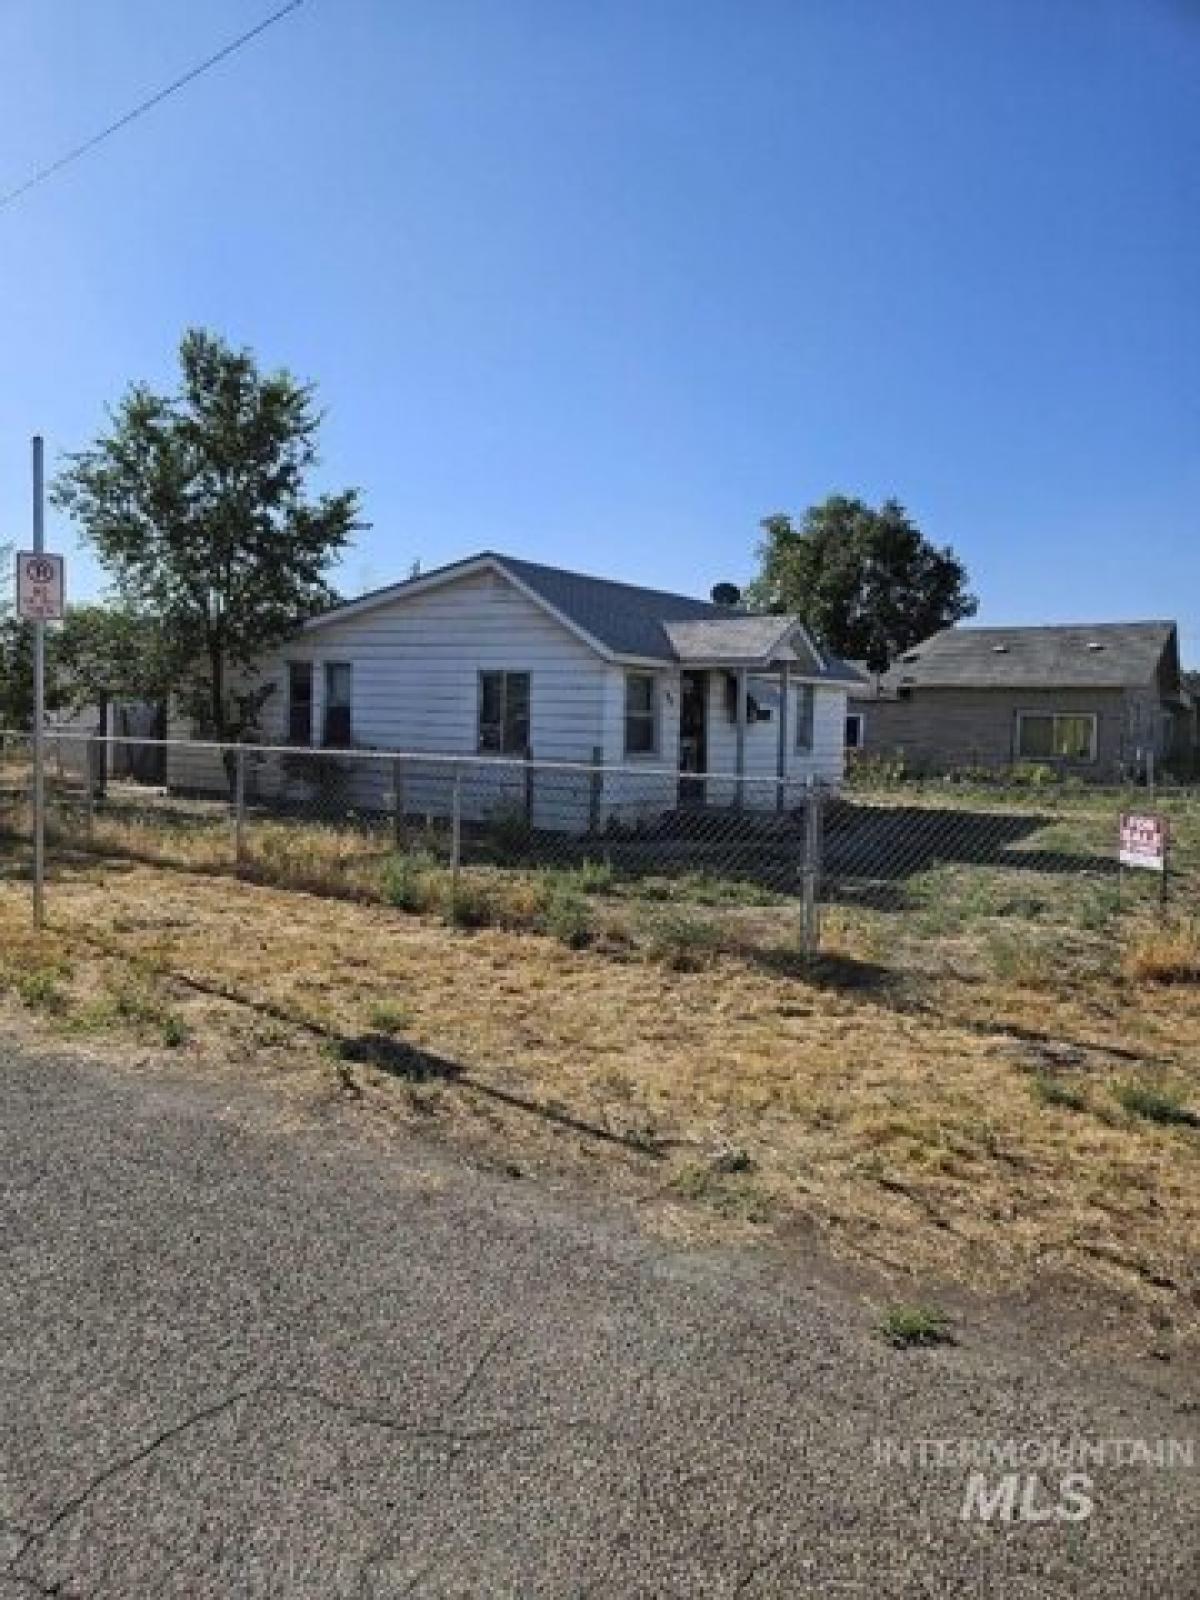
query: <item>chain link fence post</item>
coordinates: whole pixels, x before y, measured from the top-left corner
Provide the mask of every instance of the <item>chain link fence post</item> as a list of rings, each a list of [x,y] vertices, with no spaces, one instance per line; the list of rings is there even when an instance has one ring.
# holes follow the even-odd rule
[[[831,802],[836,801],[837,793],[818,780],[816,787],[816,820],[814,858],[814,902],[816,907],[818,944],[822,933],[822,905],[825,892],[827,840],[826,831],[827,812]]]
[[[44,834],[39,834],[39,822],[44,797],[39,797],[39,786],[36,774],[37,762],[34,755],[37,736],[30,734],[30,766],[24,780],[26,803],[28,811],[29,844],[31,853],[33,880],[34,926],[39,929],[42,925],[41,882],[44,851]]]
[[[244,864],[245,856],[245,782],[246,776],[244,747],[238,746],[235,756],[235,826],[234,830],[236,867],[240,872]]]
[[[458,901],[461,858],[461,806],[462,772],[461,764],[455,763],[452,794],[451,839],[451,881],[452,913],[456,913]]]
[[[602,766],[604,755],[602,746],[597,745],[592,748],[591,769],[588,775],[588,833],[594,835],[600,831],[601,806],[603,784]]]
[[[90,735],[86,740],[84,753],[85,813],[85,826],[87,835],[90,841],[94,833],[95,813],[95,772],[96,740]]]
[[[823,847],[823,793],[811,778],[805,792],[803,812],[804,820],[803,834],[801,922],[801,942],[804,955],[808,958],[816,957],[820,948],[820,915],[819,894]]]
[[[392,822],[393,844],[395,851],[399,852],[403,848],[404,838],[404,783],[403,762],[398,756],[392,763],[392,807],[393,811]]]

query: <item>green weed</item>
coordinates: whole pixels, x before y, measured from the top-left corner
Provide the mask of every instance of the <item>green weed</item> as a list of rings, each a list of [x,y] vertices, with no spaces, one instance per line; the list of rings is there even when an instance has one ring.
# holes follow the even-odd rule
[[[55,1015],[63,1013],[67,1009],[68,999],[60,984],[60,973],[54,968],[37,968],[20,977],[16,983],[17,992],[24,1004],[31,1009]]]
[[[593,860],[589,858],[584,860],[578,868],[570,875],[576,888],[584,895],[598,895],[611,893],[616,875],[610,860]]]
[[[1088,1110],[1088,1100],[1083,1092],[1045,1073],[1038,1073],[1031,1079],[1031,1090],[1037,1100],[1045,1105],[1080,1112]]]
[[[1128,1113],[1159,1124],[1200,1127],[1200,1115],[1184,1105],[1179,1096],[1173,1092],[1131,1082],[1116,1086],[1113,1092],[1118,1104]]]
[[[447,905],[448,917],[452,924],[461,928],[478,929],[492,925],[496,920],[497,908],[493,897],[485,886],[474,879],[462,877],[450,892]]]
[[[169,1048],[177,1048],[185,1044],[190,1035],[190,1031],[186,1023],[177,1013],[169,1012],[163,1017],[161,1025],[162,1043]]]
[[[670,1187],[679,1196],[689,1201],[702,1203],[730,1218],[759,1223],[769,1220],[771,1213],[770,1201],[753,1179],[745,1175],[747,1169],[740,1166],[726,1167],[719,1158],[712,1162],[693,1162],[683,1165],[670,1181]]]
[[[926,1347],[952,1342],[949,1318],[941,1309],[921,1304],[897,1304],[887,1309],[879,1324],[879,1331],[888,1343],[897,1348]]]
[[[112,1011],[115,1018],[140,1025],[161,1023],[164,1013],[163,1001],[146,986],[130,982],[122,982],[113,987],[112,994]]]
[[[683,972],[695,972],[710,964],[721,948],[720,929],[710,921],[681,911],[658,917],[650,930],[648,945],[650,954],[673,970]]]
[[[369,1026],[375,1031],[387,1034],[400,1033],[410,1022],[410,1015],[406,1008],[396,1003],[384,1001],[373,1006],[368,1015]]]
[[[592,939],[591,914],[582,893],[561,885],[554,888],[546,902],[543,918],[545,931],[569,947],[575,949],[584,948]]]
[[[432,870],[435,865],[432,858],[423,853],[393,855],[389,858],[383,870],[381,888],[384,900],[396,908],[407,912],[418,913],[430,910],[437,899],[438,884]]]

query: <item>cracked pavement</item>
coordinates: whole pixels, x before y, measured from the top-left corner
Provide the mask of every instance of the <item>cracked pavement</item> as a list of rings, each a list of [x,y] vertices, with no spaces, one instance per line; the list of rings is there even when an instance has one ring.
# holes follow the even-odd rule
[[[0,1081],[0,1374],[0,1596],[104,1597],[813,1596],[1197,1597],[1200,1593],[1200,1472],[1140,1467],[1097,1471],[1095,1514],[1085,1522],[997,1525],[962,1522],[963,1469],[876,1464],[875,1439],[1200,1436],[1200,1409],[1154,1389],[1143,1373],[1085,1371],[1038,1339],[968,1327],[955,1348],[897,1353],[873,1335],[870,1307],[814,1270],[735,1248],[682,1251],[638,1231],[628,1214],[590,1197],[480,1172],[404,1135],[369,1139],[346,1113],[286,1127],[265,1101],[162,1068],[134,1072],[6,1047]]]

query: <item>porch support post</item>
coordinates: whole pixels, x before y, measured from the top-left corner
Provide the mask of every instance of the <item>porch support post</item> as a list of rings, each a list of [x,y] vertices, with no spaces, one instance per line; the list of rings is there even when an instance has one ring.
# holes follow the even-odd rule
[[[776,809],[781,812],[785,809],[785,782],[787,773],[788,748],[790,663],[785,659],[779,666],[779,687],[780,691],[777,763],[777,786]]]
[[[735,768],[738,779],[736,786],[735,807],[741,810],[745,801],[745,787],[744,781],[746,733],[748,705],[747,672],[745,668],[738,668],[736,674],[736,749]]]

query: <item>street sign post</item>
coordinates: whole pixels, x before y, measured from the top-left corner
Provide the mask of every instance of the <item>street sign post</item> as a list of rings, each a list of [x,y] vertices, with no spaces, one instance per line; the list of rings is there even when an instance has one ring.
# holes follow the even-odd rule
[[[44,550],[44,470],[42,437],[36,435],[32,441],[33,502],[32,507],[33,549],[17,554],[17,615],[31,622],[34,630],[34,697],[32,743],[33,917],[36,929],[44,926],[44,885],[45,797],[44,768],[45,678],[45,622],[62,618],[64,610],[64,561],[61,555],[48,555]]]

